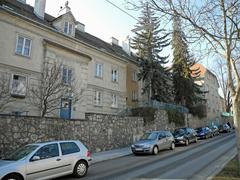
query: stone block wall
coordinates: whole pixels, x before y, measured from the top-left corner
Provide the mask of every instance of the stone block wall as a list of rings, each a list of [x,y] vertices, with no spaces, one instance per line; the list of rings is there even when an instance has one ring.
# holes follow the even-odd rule
[[[0,157],[10,153],[17,148],[29,143],[40,142],[55,140],[80,140],[89,148],[91,152],[95,152],[108,150],[116,148],[128,146],[133,142],[137,140],[142,136],[144,132],[154,130],[173,130],[177,128],[174,123],[169,124],[167,112],[163,110],[157,110],[154,115],[154,120],[144,124],[144,121],[142,117],[133,117],[97,114],[86,114],[86,120],[66,120],[55,118],[25,117],[8,116],[0,115]],[[188,115],[185,120],[185,126],[193,127],[193,128],[206,125],[206,121],[202,121],[195,117]]]
[[[96,114],[92,115],[88,115],[86,120],[65,120],[54,118],[26,117],[0,116],[0,157],[10,153],[14,150],[26,144],[37,142],[44,142],[54,140],[80,140],[93,152],[107,150],[120,147],[124,147],[130,144],[135,140],[141,136],[143,131],[143,119],[139,117],[124,117],[108,115],[101,115]]]

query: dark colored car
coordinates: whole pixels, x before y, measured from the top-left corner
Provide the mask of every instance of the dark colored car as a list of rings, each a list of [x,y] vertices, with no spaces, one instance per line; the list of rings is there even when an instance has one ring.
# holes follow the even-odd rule
[[[228,133],[226,132],[231,132],[231,131],[230,127],[226,124],[222,124],[224,125],[220,125],[219,128],[219,132],[222,133],[226,133],[224,132]]]
[[[213,134],[211,129],[207,127],[201,127],[196,129],[197,135],[198,138],[201,139],[207,139],[214,136],[213,135]]]
[[[197,134],[194,129],[190,128],[178,128],[180,129],[176,129],[173,134],[175,139],[175,144],[184,145],[188,146],[189,144],[193,142],[197,142],[197,136],[196,136]]]
[[[217,126],[215,125],[211,126],[210,128],[212,131],[213,136],[215,136],[219,135],[219,130]]]

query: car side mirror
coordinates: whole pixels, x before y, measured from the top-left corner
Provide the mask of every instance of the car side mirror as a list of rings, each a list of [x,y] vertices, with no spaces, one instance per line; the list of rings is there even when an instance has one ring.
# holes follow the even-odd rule
[[[40,160],[40,157],[38,156],[33,156],[30,161],[35,161]]]

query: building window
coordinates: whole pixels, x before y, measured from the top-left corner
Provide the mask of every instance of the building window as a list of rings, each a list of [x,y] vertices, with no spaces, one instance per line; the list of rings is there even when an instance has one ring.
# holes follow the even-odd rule
[[[18,75],[14,75],[12,76],[11,91],[11,95],[16,96],[20,96],[25,97],[26,95],[26,83],[27,85],[26,81],[27,81],[26,77]]]
[[[137,81],[137,73],[138,72],[134,71],[132,73],[132,79],[133,81]]]
[[[137,92],[136,91],[132,91],[132,101],[136,101],[138,98]]]
[[[112,105],[111,106],[116,108],[117,106],[118,108],[118,102],[117,95],[116,94],[112,94]]]
[[[118,82],[118,70],[115,69],[115,71],[113,68],[112,73],[112,82]]]
[[[95,100],[95,105],[101,105],[102,103],[102,93],[99,91],[95,91],[95,95],[94,102]]]
[[[102,73],[103,65],[101,64],[96,64],[95,71],[95,76],[98,77],[102,78]]]
[[[64,33],[69,34],[67,35],[72,35],[73,29],[73,25],[71,23],[67,22],[65,22],[64,27]]]
[[[72,77],[73,73],[72,69],[67,67],[63,67],[62,76],[62,82],[67,85],[70,85],[72,81]]]
[[[15,50],[16,54],[17,54],[29,57],[30,56],[31,46],[31,41],[33,40],[20,36],[17,37],[16,52]]]

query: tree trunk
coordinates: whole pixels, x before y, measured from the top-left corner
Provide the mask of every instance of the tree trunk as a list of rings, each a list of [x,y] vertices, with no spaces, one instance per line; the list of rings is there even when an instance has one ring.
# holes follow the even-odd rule
[[[235,99],[234,101],[233,99],[233,117],[235,129],[237,145],[238,162],[238,173],[240,177],[240,126],[239,128],[240,122],[240,101],[239,99]]]

